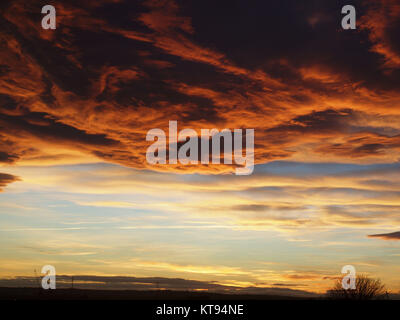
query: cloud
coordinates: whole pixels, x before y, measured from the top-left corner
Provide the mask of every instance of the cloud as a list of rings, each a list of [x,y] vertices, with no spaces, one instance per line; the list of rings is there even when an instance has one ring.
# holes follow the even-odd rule
[[[8,219],[2,230],[30,236],[42,231],[62,235],[79,232],[84,236],[108,229],[118,235],[157,234],[152,241],[180,229],[182,236],[204,233],[223,238],[227,234],[243,238],[251,233],[251,237],[280,237],[284,247],[318,246],[312,235],[344,230],[360,236],[393,226],[399,226],[400,78],[398,63],[398,8],[394,0],[374,1],[354,0],[358,16],[358,31],[340,30],[340,5],[333,1],[303,3],[287,0],[252,3],[240,2],[227,6],[221,1],[141,1],[93,0],[82,2],[53,0],[57,11],[57,30],[43,30],[40,25],[41,1],[16,0],[0,5],[0,163],[8,174],[0,180],[0,189],[20,177],[24,180],[10,188],[13,193],[3,196],[20,204],[11,211],[34,218],[25,208],[35,207],[36,219],[49,214],[40,226],[27,219],[20,226]],[[249,177],[234,177],[232,166],[214,165],[202,166],[150,166],[146,161],[146,133],[155,127],[168,132],[168,120],[177,120],[179,129],[228,128],[255,128],[255,172]],[[145,263],[147,269],[167,274],[184,272],[199,276],[232,274],[223,284],[238,287],[250,287],[247,271],[241,268],[201,267],[198,261]],[[287,278],[267,273],[272,283],[292,283],[296,274],[305,285],[319,281],[318,272],[286,272]],[[57,250],[50,247],[47,255],[61,256],[78,255],[80,260],[102,254],[102,250],[64,248]],[[342,251],[352,245],[351,241],[330,241]],[[112,268],[130,272],[134,263],[130,261],[124,267],[112,264]],[[60,223],[61,218],[72,224],[73,229]],[[35,197],[32,192],[43,192],[47,197]],[[88,262],[85,271],[99,264]]]
[[[221,275],[225,276],[232,275],[245,275],[249,273],[237,268],[218,266],[184,265],[174,264],[162,262],[146,261],[138,260],[134,259],[133,261],[137,267],[138,266],[145,268],[156,269],[154,270],[160,269],[164,269],[174,271],[187,273],[206,274]]]
[[[392,232],[394,233],[378,234],[368,235],[369,238],[379,238],[385,240],[400,240],[400,232]]]
[[[55,164],[84,160],[92,163],[96,159],[140,169],[178,172],[223,173],[232,172],[235,168],[224,166],[149,166],[145,159],[147,131],[153,128],[167,129],[168,120],[178,120],[179,127],[199,130],[203,128],[255,128],[255,161],[259,164],[275,160],[359,162],[392,162],[400,156],[399,139],[399,83],[392,56],[386,55],[386,66],[391,68],[391,74],[382,69],[382,61],[375,52],[379,41],[385,42],[380,47],[395,49],[395,44],[389,36],[398,29],[395,20],[397,9],[390,11],[390,19],[373,24],[360,23],[367,32],[352,33],[351,37],[337,30],[337,8],[329,4],[320,4],[297,10],[299,5],[272,8],[272,4],[255,4],[244,8],[240,5],[230,8],[228,13],[220,15],[220,4],[164,1],[127,2],[111,1],[91,1],[79,7],[72,3],[55,2],[59,18],[57,31],[46,32],[31,18],[40,1],[25,3],[18,1],[3,6],[1,41],[6,44],[1,50],[0,86],[1,124],[5,129],[0,137],[0,161],[10,163]],[[375,14],[382,15],[391,5],[387,0]],[[373,14],[369,6],[360,2],[357,7],[366,8],[367,18]],[[242,17],[242,23],[229,23],[237,14]],[[124,17],[120,22],[111,17],[114,13]],[[280,29],[279,36],[274,31],[277,25]],[[233,29],[224,29],[224,25],[231,25]],[[268,14],[261,18],[258,11]],[[384,34],[381,39],[373,34]],[[305,48],[316,48],[309,53]]]
[[[39,137],[44,140],[64,143],[67,144],[89,145],[100,146],[105,146],[116,145],[117,142],[107,138],[104,134],[91,134],[78,129],[74,127],[63,124],[52,119],[50,115],[43,113],[37,113],[29,112],[20,114],[18,116],[4,115],[0,115],[0,124],[5,128],[11,131],[16,135],[21,133],[35,137]]]
[[[389,136],[365,132],[359,132],[361,133],[354,134],[350,136],[344,141],[342,143],[338,143],[326,145],[321,145],[316,151],[326,154],[335,154],[355,158],[361,158],[365,157],[386,155],[392,151],[400,149],[400,135],[393,136]]]
[[[0,163],[11,163],[15,162],[18,158],[18,156],[12,154],[6,153],[8,152],[1,151],[0,154]]]
[[[382,67],[386,69],[400,69],[400,47],[395,39],[399,37],[398,21],[400,17],[400,6],[396,0],[383,0],[381,1],[369,1],[369,8],[366,14],[361,19],[361,28],[367,30],[369,33],[369,38],[373,45],[371,50],[379,54],[383,57]]]
[[[310,280],[321,279],[321,275],[309,274],[288,274],[283,277],[292,280]]]
[[[275,230],[286,234],[311,228],[318,229],[383,227],[388,223],[398,225],[400,221],[397,213],[399,209],[398,198],[400,194],[399,173],[399,163],[388,164],[366,165],[323,163],[272,162],[267,164],[255,166],[255,174],[247,177],[239,177],[232,175],[206,175],[165,173],[127,168],[109,164],[96,164],[46,167],[6,167],[10,174],[24,177],[24,181],[18,185],[20,192],[28,192],[32,189],[60,193],[68,205],[75,205],[82,210],[89,210],[100,207],[107,211],[111,208],[137,214],[144,212],[157,212],[158,215],[171,217],[176,215],[179,219],[168,224],[151,222],[124,224],[125,229],[170,229],[175,228],[192,230],[202,228],[206,229],[219,228],[234,230]],[[181,218],[207,220],[207,225],[195,225],[181,222]]]
[[[21,180],[19,178],[19,177],[12,175],[4,173],[0,173],[0,192],[4,190],[2,189],[7,185],[13,182]]]

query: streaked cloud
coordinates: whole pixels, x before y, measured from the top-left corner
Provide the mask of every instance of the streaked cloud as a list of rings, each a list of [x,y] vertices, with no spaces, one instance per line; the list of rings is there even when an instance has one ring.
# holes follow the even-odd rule
[[[4,190],[3,189],[6,185],[16,181],[21,180],[17,177],[9,174],[4,173],[0,173],[0,192]]]
[[[378,234],[368,235],[369,238],[379,238],[385,240],[400,240],[400,232],[393,232],[391,233]]]
[[[127,288],[154,288],[157,281],[165,288],[192,288],[196,290],[236,290],[240,292],[283,292],[297,294],[289,288],[323,292],[338,275],[342,265],[354,263],[360,271],[375,272],[398,290],[396,243],[375,240],[396,240],[399,232],[385,233],[399,228],[400,164],[400,112],[399,7],[395,0],[353,1],[358,11],[358,31],[339,31],[340,7],[333,1],[307,3],[291,1],[248,3],[240,1],[229,7],[218,1],[108,0],[77,2],[54,1],[58,16],[57,30],[49,32],[42,29],[38,20],[42,2],[16,0],[0,5],[0,166],[0,201],[1,275],[28,275],[42,263],[54,263],[62,274],[76,274],[82,285]],[[235,168],[228,165],[187,166],[149,166],[145,159],[147,131],[153,128],[167,129],[169,120],[178,120],[178,129],[255,128],[255,171],[251,176],[239,177],[231,174]],[[30,277],[1,280],[0,284],[32,282]],[[176,279],[182,274],[193,280]]]

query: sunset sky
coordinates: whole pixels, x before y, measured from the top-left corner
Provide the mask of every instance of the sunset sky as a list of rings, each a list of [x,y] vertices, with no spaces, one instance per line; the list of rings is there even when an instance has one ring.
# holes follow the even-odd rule
[[[112,0],[62,1],[13,0],[0,2],[0,284],[29,278],[44,265],[54,265],[59,275],[80,275],[88,284],[94,277],[130,276],[132,287],[154,288],[162,280],[143,280],[155,277],[164,278],[164,288],[183,288],[177,278],[188,280],[188,288],[202,290],[279,288],[321,293],[330,287],[344,265],[353,265],[357,271],[379,278],[394,292],[400,291],[400,4],[398,0],[320,1],[315,0],[233,1]],[[253,174],[244,176],[235,175],[235,165],[151,165],[146,162],[147,132],[156,127],[168,132],[169,121],[178,121],[178,129],[243,129],[252,128],[255,132],[255,166]],[[341,7],[350,3],[357,9],[357,30],[342,30]],[[47,3],[57,9],[57,30],[43,30],[41,9]]]

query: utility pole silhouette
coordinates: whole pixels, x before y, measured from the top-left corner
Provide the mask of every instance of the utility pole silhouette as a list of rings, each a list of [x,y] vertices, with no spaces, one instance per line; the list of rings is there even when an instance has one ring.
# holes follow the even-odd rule
[[[35,268],[34,271],[35,277],[38,283],[38,288],[40,289],[41,288],[41,284],[36,270]]]
[[[43,293],[41,282],[38,276],[36,269],[34,269],[34,271],[35,277],[38,283],[38,295],[40,295],[40,297]]]

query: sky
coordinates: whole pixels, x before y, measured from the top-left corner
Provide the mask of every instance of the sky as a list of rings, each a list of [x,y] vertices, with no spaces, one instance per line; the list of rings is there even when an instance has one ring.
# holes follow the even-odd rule
[[[324,293],[341,274],[342,266],[353,265],[357,272],[381,279],[392,292],[400,292],[400,45],[400,6],[397,0],[351,1],[357,11],[357,30],[343,30],[341,25],[343,1],[181,1],[147,0],[50,1],[57,11],[57,30],[44,30],[41,25],[43,1],[12,0],[0,3],[0,284],[28,285],[45,264],[55,265],[58,275],[73,276],[83,285],[135,288],[161,288],[259,292]],[[146,160],[147,132],[156,127],[168,132],[169,121],[177,121],[179,130],[189,127],[199,133],[201,129],[254,129],[254,172],[250,175],[235,175],[235,164],[149,164]]]

